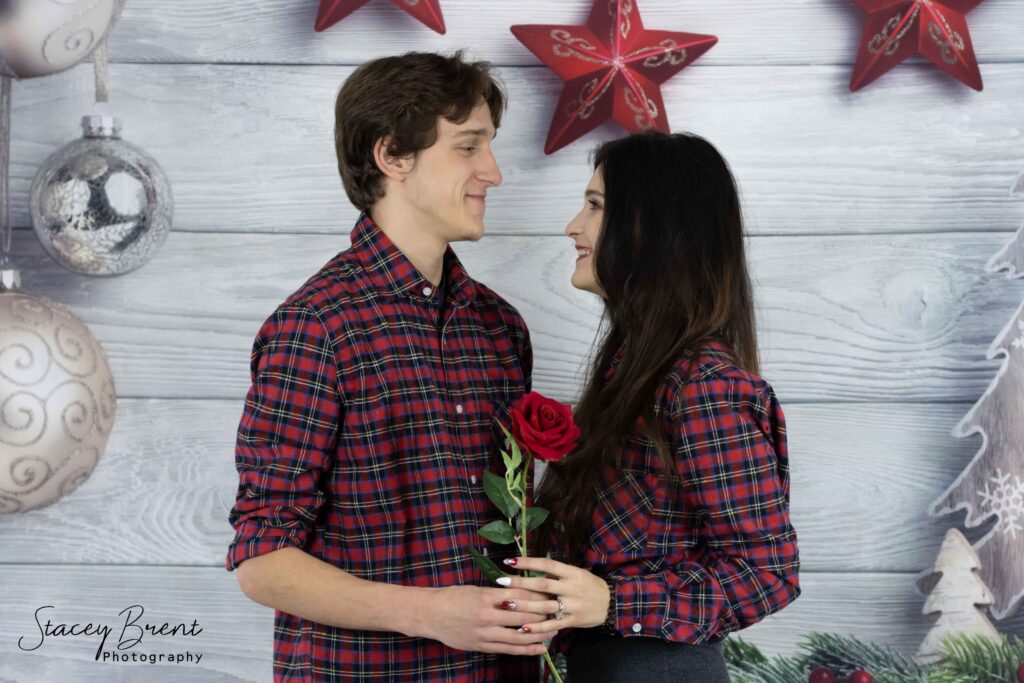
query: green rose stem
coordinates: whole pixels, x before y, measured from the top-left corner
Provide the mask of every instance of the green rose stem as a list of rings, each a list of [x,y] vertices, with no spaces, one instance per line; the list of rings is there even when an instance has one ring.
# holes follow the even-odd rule
[[[520,508],[520,536],[517,544],[522,557],[528,557],[527,534],[528,536],[527,517],[526,492],[528,479],[532,462],[532,454],[526,450],[523,468],[523,478],[521,488],[517,491]],[[564,683],[548,651],[544,651],[543,658],[556,683]],[[530,571],[526,575],[533,575]]]
[[[521,557],[528,557],[528,531],[542,525],[549,513],[541,508],[527,508],[527,492],[531,466],[534,458],[530,452],[521,448],[507,428],[498,422],[507,439],[512,454],[500,451],[505,467],[504,479],[488,471],[484,472],[484,489],[487,496],[503,514],[507,521],[496,521],[486,525],[479,530],[480,534],[494,543],[515,545]],[[508,575],[483,554],[471,547],[469,551],[485,575],[492,579]],[[556,683],[564,683],[549,653],[545,650],[543,658]],[[524,575],[528,577],[535,575],[527,570]],[[518,530],[514,519],[519,516]]]
[[[520,518],[521,540],[519,546],[521,552],[521,556],[528,557],[527,540],[528,529],[527,524],[527,516],[526,493],[528,478],[532,461],[532,455],[526,450],[524,465],[523,464],[524,479],[522,484],[521,497],[519,498],[520,508]]]

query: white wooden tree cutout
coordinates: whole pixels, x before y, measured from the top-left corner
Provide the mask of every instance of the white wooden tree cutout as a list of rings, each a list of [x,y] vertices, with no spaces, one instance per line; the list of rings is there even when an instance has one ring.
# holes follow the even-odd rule
[[[981,563],[980,576],[993,594],[992,615],[997,619],[1004,619],[1017,610],[1024,599],[1024,301],[1010,321],[989,347],[986,358],[1004,357],[1004,362],[983,395],[953,430],[953,435],[960,438],[976,434],[983,436],[980,449],[959,477],[929,508],[929,515],[936,516],[966,509],[965,526],[973,527],[996,517],[995,526],[974,545]],[[990,260],[986,267],[989,272],[1008,270],[1011,278],[1024,278],[1024,225],[1011,241]],[[1024,196],[1024,172],[1014,186],[1013,195]]]
[[[997,642],[1001,639],[998,631],[978,607],[992,604],[993,596],[976,571],[980,566],[979,558],[959,529],[948,529],[928,581],[933,584],[922,611],[924,615],[940,613],[938,620],[926,635],[914,658],[919,665],[932,665],[944,658],[944,639],[949,636],[964,635],[982,635]]]

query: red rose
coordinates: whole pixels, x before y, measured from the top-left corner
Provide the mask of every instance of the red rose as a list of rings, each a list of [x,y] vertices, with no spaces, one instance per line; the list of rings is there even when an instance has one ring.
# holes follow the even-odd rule
[[[535,458],[552,462],[557,461],[573,450],[580,435],[580,430],[574,422],[570,406],[546,397],[536,392],[531,392],[524,395],[511,406],[513,436],[521,448],[531,453]]]

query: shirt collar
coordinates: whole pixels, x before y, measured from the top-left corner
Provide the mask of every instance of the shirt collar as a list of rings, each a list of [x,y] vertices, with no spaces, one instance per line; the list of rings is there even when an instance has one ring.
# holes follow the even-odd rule
[[[720,340],[714,339],[705,341],[701,348],[700,353],[712,356],[719,360],[725,359],[730,362],[735,362],[733,358],[733,352],[730,346]],[[614,374],[616,370],[621,363],[627,349],[628,343],[628,339],[619,346],[614,354],[604,375],[605,380],[610,379]]]
[[[367,213],[362,212],[350,236],[352,249],[375,285],[395,295],[411,298],[430,303],[439,303],[441,294],[434,291],[435,287],[394,244]],[[444,255],[444,297],[455,306],[469,303],[475,295],[475,286],[449,244]]]

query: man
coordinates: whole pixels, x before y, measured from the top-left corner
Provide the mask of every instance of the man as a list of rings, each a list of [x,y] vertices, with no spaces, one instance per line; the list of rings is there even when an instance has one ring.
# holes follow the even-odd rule
[[[495,452],[493,414],[529,388],[532,357],[526,326],[513,307],[467,275],[448,243],[481,238],[487,191],[502,179],[490,146],[504,110],[504,95],[483,63],[465,63],[460,55],[410,54],[367,62],[347,79],[337,97],[335,138],[341,176],[348,198],[363,212],[351,235],[351,247],[337,255],[284,302],[261,327],[252,354],[252,382],[237,435],[236,464],[241,482],[230,520],[237,533],[226,558],[247,597],[276,609],[274,673],[276,681],[432,681],[473,682],[530,679],[537,659],[497,656],[542,654],[544,639],[519,628],[543,619],[507,609],[509,602],[546,598],[527,592],[485,587],[467,549],[483,542],[476,530],[495,516],[482,490],[483,475]]]

